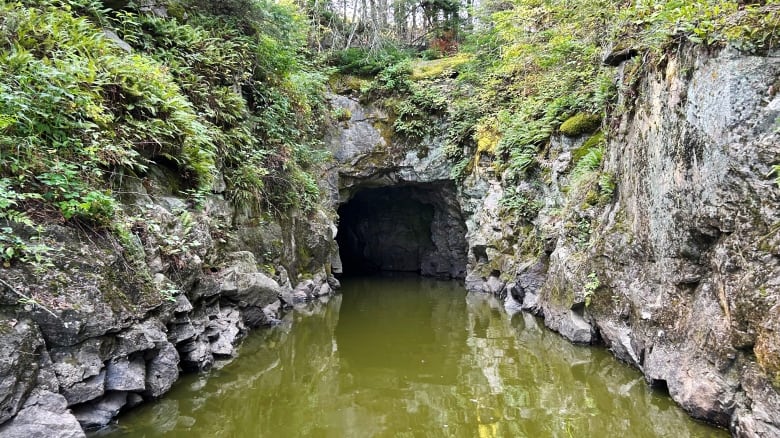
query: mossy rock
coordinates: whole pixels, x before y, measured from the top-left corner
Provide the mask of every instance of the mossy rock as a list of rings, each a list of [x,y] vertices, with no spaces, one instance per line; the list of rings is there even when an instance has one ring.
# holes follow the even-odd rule
[[[595,190],[590,189],[585,196],[584,204],[585,203],[584,207],[588,207],[595,206],[599,204],[600,197],[599,193]]]
[[[576,137],[594,132],[601,126],[601,117],[597,115],[585,113],[578,113],[565,121],[559,128],[560,133],[568,137]]]
[[[758,364],[777,388],[780,388],[780,332],[778,331],[780,328],[780,310],[774,308],[768,316],[762,328],[758,334],[754,350]]]
[[[335,92],[339,94],[359,93],[363,87],[367,86],[370,81],[366,79],[354,75],[342,74],[337,73],[332,75],[331,75],[328,81],[330,88]]]
[[[416,81],[430,79],[438,77],[449,71],[457,70],[457,68],[471,60],[471,55],[465,54],[459,54],[454,56],[432,60],[422,61],[416,63],[413,67],[410,79]]]
[[[169,16],[174,18],[180,22],[184,22],[186,18],[187,13],[184,7],[181,3],[177,2],[170,2],[166,5],[167,9],[167,12]]]
[[[555,285],[549,289],[548,296],[550,302],[554,304],[558,307],[568,309],[572,307],[575,301],[575,294],[568,285]]]
[[[395,118],[391,117],[387,120],[375,120],[372,124],[379,132],[381,137],[385,140],[386,145],[389,146],[394,143],[394,139],[395,131],[393,130]]]

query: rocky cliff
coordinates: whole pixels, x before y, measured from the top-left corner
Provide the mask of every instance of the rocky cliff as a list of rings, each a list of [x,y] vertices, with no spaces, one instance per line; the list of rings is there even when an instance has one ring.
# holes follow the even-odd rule
[[[335,107],[348,109],[351,119],[332,131],[330,144],[338,163],[330,178],[334,198],[346,204],[361,191],[379,187],[448,187],[457,182],[457,192],[442,189],[438,208],[431,200],[423,202],[447,217],[447,232],[466,231],[465,252],[450,252],[449,260],[466,257],[466,286],[471,290],[497,294],[544,318],[546,325],[575,343],[605,343],[617,357],[642,370],[649,384],[667,389],[674,400],[694,416],[727,427],[737,436],[780,436],[780,378],[778,220],[778,189],[773,172],[780,155],[780,59],[776,54],[749,56],[728,48],[715,53],[685,46],[661,58],[621,58],[615,80],[619,89],[619,101],[608,116],[606,134],[587,132],[554,135],[540,155],[541,170],[514,185],[492,165],[490,154],[478,150],[473,171],[463,180],[454,181],[441,136],[433,135],[415,143],[388,135],[385,128],[392,121],[380,104],[366,107],[344,95],[331,98]],[[582,164],[589,154],[598,158],[590,165]],[[434,122],[444,126],[452,122],[444,119]]]
[[[123,196],[123,209],[133,221],[131,234],[117,238],[113,234],[56,225],[43,227],[40,237],[56,253],[44,265],[16,264],[1,271],[0,278],[6,286],[0,299],[2,306],[0,381],[0,435],[4,437],[83,437],[83,430],[104,426],[121,411],[165,394],[183,371],[204,371],[234,356],[236,345],[251,328],[273,324],[285,308],[331,294],[338,283],[329,273],[329,260],[335,247],[331,217],[323,211],[281,218],[235,207],[224,199],[219,183],[198,208],[174,194],[176,174],[156,166],[144,178],[126,177],[116,189]]]

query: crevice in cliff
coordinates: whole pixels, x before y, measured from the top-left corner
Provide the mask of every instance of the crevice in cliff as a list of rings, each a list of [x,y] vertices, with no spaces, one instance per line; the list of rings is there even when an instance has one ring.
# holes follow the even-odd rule
[[[339,230],[337,236],[344,275],[362,275],[383,272],[412,272],[427,276],[445,278],[465,278],[467,244],[465,240],[466,228],[455,194],[453,183],[443,182],[359,189],[339,209]]]

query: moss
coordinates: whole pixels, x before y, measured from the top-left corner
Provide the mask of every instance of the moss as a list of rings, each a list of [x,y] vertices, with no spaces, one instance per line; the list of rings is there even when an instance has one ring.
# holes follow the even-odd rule
[[[560,127],[559,130],[563,135],[570,137],[576,137],[596,131],[601,126],[601,117],[597,115],[585,113],[579,113],[567,119]]]
[[[13,332],[13,329],[14,325],[10,319],[10,317],[8,317],[2,314],[0,314],[0,335],[4,335]]]
[[[596,190],[590,189],[585,196],[584,202],[586,207],[586,208],[590,206],[594,206],[598,205],[600,200],[600,196],[598,192]]]
[[[574,293],[569,288],[565,286],[555,285],[549,291],[549,295],[550,301],[558,307],[567,309],[572,307],[574,303]]]
[[[331,89],[338,94],[347,94],[359,92],[370,83],[370,80],[365,79],[358,76],[336,73],[329,77],[328,82]]]
[[[777,347],[778,336],[771,330],[763,330],[759,333],[753,350],[756,356],[757,363],[773,383],[777,387],[780,382],[780,348]]]
[[[311,263],[312,257],[308,249],[305,245],[297,245],[296,251],[298,266],[300,268],[307,267]],[[299,275],[304,275],[307,273],[301,269],[301,272],[299,272]]]
[[[185,21],[186,13],[184,6],[177,2],[171,2],[166,5],[167,12],[169,16],[174,18],[180,22]]]
[[[100,290],[102,293],[103,302],[107,303],[114,312],[121,312],[126,309],[131,309],[134,307],[132,302],[123,290],[116,286],[121,283],[121,280],[114,269],[106,269],[101,277]]]
[[[477,153],[487,153],[494,155],[501,137],[493,120],[488,122],[479,124],[476,129],[475,138],[477,142]]]
[[[378,120],[374,121],[373,125],[379,132],[382,137],[385,141],[387,146],[393,145],[394,139],[394,118],[390,118],[386,120]]]
[[[544,251],[544,243],[540,236],[537,233],[533,232],[533,226],[527,226],[532,229],[523,233],[524,237],[520,243],[517,252],[521,260],[538,260],[542,255]]]
[[[458,54],[456,56],[426,61],[420,61],[413,66],[412,72],[410,79],[415,81],[434,78],[440,76],[448,70],[453,70],[471,60],[471,55],[467,54]]]
[[[574,166],[592,149],[601,145],[604,141],[604,134],[602,131],[598,131],[586,140],[581,146],[577,148],[572,151],[572,157],[571,161]]]
[[[480,158],[485,153],[494,157],[501,139],[501,135],[498,129],[496,119],[489,119],[481,122],[476,126],[474,137],[477,143],[477,150],[475,156],[475,166],[478,166]]]

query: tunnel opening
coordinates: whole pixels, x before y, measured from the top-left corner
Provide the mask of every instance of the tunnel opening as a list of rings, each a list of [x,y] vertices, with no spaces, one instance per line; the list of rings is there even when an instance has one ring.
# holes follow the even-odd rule
[[[416,273],[423,276],[447,279],[453,278],[460,279],[465,278],[467,245],[465,239],[466,229],[452,184],[432,183],[424,184],[360,189],[339,207],[339,227],[336,239],[338,243],[342,269],[341,276],[368,275],[391,272],[402,273]]]

